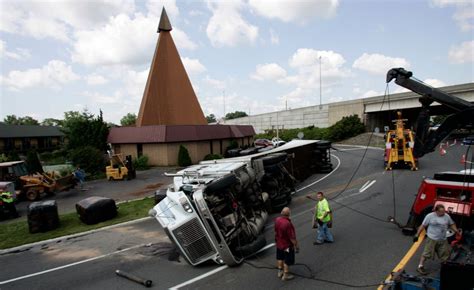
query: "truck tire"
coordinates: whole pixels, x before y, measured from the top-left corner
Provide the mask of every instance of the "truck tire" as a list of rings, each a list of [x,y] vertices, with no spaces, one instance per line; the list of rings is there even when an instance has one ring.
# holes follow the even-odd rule
[[[31,188],[26,191],[25,195],[27,199],[27,200],[32,201],[38,200],[40,199],[40,195],[38,191],[34,189]]]
[[[236,253],[241,256],[240,257],[244,258],[250,256],[254,254],[259,250],[263,248],[267,243],[264,235],[260,233],[257,237],[253,242],[247,244],[236,248]]]
[[[214,193],[229,187],[237,183],[238,181],[237,177],[233,174],[229,174],[215,181],[214,181],[207,186],[205,190],[208,193]]]

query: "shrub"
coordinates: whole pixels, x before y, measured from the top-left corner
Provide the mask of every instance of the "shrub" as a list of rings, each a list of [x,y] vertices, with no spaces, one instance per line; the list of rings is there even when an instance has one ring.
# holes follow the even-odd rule
[[[75,149],[70,152],[70,158],[74,166],[78,166],[88,173],[93,174],[104,171],[105,163],[104,157],[100,150],[90,146],[86,146],[84,147]]]
[[[72,170],[70,168],[64,167],[60,169],[59,172],[60,177],[64,177],[68,175],[71,175],[72,174]]]
[[[147,155],[142,155],[134,160],[133,164],[134,164],[135,169],[140,170],[145,170],[149,168],[149,167],[148,163],[149,159]]]
[[[239,146],[236,140],[231,140],[230,144],[227,148],[227,150],[235,149],[239,147]]]
[[[182,167],[186,167],[187,166],[192,165],[192,161],[190,157],[189,153],[185,146],[181,145],[180,144],[178,155],[178,165]]]
[[[211,160],[222,159],[223,157],[219,154],[209,154],[205,156],[204,159],[205,160]]]
[[[365,132],[365,127],[357,115],[353,115],[344,117],[329,128],[328,137],[331,141],[338,141],[352,137]]]
[[[3,153],[1,154],[0,155],[0,162],[7,162],[8,161],[8,157]]]

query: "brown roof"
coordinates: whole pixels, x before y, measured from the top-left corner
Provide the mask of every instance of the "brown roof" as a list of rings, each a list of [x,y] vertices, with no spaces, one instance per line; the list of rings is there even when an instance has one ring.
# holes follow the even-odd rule
[[[159,26],[159,37],[143,96],[136,124],[137,126],[158,125],[206,125],[207,122],[180,57],[171,35],[171,25],[164,9],[163,11]]]
[[[255,135],[255,132],[252,126],[248,125],[152,125],[154,126],[131,127],[117,127],[111,128],[108,137],[108,143],[116,144],[137,143],[167,143],[176,142],[199,141],[221,139],[227,139],[247,137]]]

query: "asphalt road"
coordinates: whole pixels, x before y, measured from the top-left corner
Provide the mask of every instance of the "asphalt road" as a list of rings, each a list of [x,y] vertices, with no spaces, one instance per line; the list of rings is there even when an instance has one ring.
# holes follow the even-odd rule
[[[423,176],[432,176],[434,172],[465,169],[459,160],[467,148],[460,146],[452,146],[444,157],[437,152],[427,155],[420,162],[420,171],[399,170],[388,172],[383,171],[382,150],[369,149],[359,169],[348,186],[348,182],[360,162],[364,149],[352,147],[339,147],[342,151],[333,151],[333,163],[338,168],[328,175],[314,175],[299,187],[303,188],[312,183],[317,183],[296,193],[291,206],[293,220],[302,249],[296,259],[299,264],[292,267],[294,273],[315,279],[297,278],[291,281],[283,282],[276,277],[276,270],[263,269],[254,267],[272,267],[275,263],[275,249],[271,245],[273,241],[273,232],[271,222],[265,227],[269,248],[247,261],[253,265],[247,264],[232,268],[211,263],[197,267],[190,266],[184,260],[168,261],[168,254],[172,247],[158,223],[150,219],[137,224],[119,227],[56,243],[39,245],[22,252],[0,255],[0,264],[5,265],[0,273],[0,289],[144,289],[141,285],[136,284],[113,274],[116,269],[125,270],[152,280],[154,289],[166,289],[181,285],[183,289],[306,289],[310,288],[329,289],[351,289],[351,287],[320,281],[321,279],[356,286],[376,284],[385,278],[412,244],[412,239],[403,235],[395,225],[385,222],[388,216],[395,216],[400,223],[406,222],[411,205]],[[332,230],[336,243],[313,246],[316,232],[311,227],[311,210],[315,203],[304,196],[321,190],[327,193],[334,211],[334,226]],[[392,173],[395,186],[395,199],[392,193]]]

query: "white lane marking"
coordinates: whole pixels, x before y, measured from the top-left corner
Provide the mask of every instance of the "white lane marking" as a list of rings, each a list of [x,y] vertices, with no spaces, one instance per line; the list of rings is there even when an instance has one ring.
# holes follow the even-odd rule
[[[342,149],[338,149],[335,151],[349,151],[360,150],[364,150],[367,148],[363,147],[365,148],[356,148]]]
[[[0,282],[0,285],[2,285],[32,277],[37,276],[55,271],[67,268],[81,264],[96,260],[127,251],[141,247],[147,245],[145,244],[139,244],[141,245],[136,245],[131,247],[120,250],[110,253],[106,254],[80,261],[61,266],[38,272],[11,279],[3,281]]]
[[[367,184],[367,183],[362,187],[360,188],[359,192],[361,193],[363,192],[373,185],[376,181],[377,180],[371,180],[373,181],[369,181],[371,182]]]
[[[361,190],[366,186],[367,186],[368,183],[369,185],[370,180],[369,180],[359,189]]]
[[[170,288],[169,289],[171,290],[178,289],[185,286],[192,284],[198,281],[208,277],[212,275],[228,268],[230,267],[226,265],[224,265],[222,266],[196,277],[177,285]],[[265,250],[274,246],[275,246],[275,242],[267,245],[255,253],[256,254],[257,254]]]
[[[335,172],[337,171],[341,164],[341,160],[335,155],[331,154],[338,162],[338,163],[335,169],[334,169],[329,173],[316,181],[303,187],[296,190],[296,192],[298,192],[310,187],[316,184],[325,179],[331,175]]]

